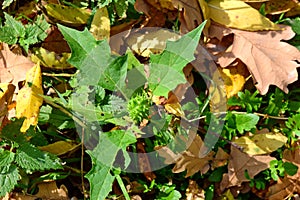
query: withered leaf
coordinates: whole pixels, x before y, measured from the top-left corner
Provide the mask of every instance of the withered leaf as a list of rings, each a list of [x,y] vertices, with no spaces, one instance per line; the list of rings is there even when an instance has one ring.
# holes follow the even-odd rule
[[[180,27],[180,32],[184,34],[192,30],[202,23],[204,20],[201,14],[201,9],[198,1],[196,0],[173,0],[172,2],[174,6],[174,7],[179,8],[181,12],[179,18],[181,24]]]
[[[203,154],[206,153],[206,149],[202,140],[199,135],[195,135],[195,137],[190,146],[184,152],[180,154],[176,154],[166,147],[164,147],[160,149],[162,151],[158,151],[161,156],[166,158],[166,162],[164,163],[169,164],[175,162],[175,165],[173,169],[173,173],[179,173],[184,171],[187,170],[186,177],[187,177],[191,176],[200,171],[201,174],[205,174],[210,168],[210,162],[215,158],[213,157],[215,153],[212,151],[207,154]]]
[[[26,76],[26,72],[34,66],[34,63],[27,57],[25,57],[21,55],[14,54],[9,48],[7,44],[3,43],[3,50],[0,51],[0,82],[3,83],[11,83],[16,86],[17,86],[19,81],[21,81],[25,80]]]
[[[296,68],[300,66],[296,61],[300,61],[300,53],[297,48],[281,40],[290,40],[295,34],[289,26],[281,25],[279,26],[285,30],[275,31],[267,31],[251,32],[234,29],[230,29],[233,34],[234,32],[234,40],[232,45],[227,49],[225,53],[221,54],[218,59],[219,64],[223,67],[229,66],[232,62],[238,58],[244,63],[246,64],[249,70],[252,75],[257,88],[261,94],[266,94],[270,85],[275,85],[287,93],[288,91],[287,85],[297,80],[298,76]],[[213,28],[218,25],[211,25],[212,30]]]
[[[224,174],[223,175],[223,179],[222,179],[220,187],[222,191],[227,188],[231,187],[232,186],[239,186],[244,182],[250,182],[248,181],[250,180],[245,177],[245,172],[247,169],[248,175],[249,173],[250,178],[254,178],[255,175],[268,168],[269,168],[269,165],[270,161],[276,159],[272,157],[267,155],[259,156],[252,156],[242,152],[236,148],[235,147],[231,147],[231,151],[230,156],[228,167],[228,173]]]

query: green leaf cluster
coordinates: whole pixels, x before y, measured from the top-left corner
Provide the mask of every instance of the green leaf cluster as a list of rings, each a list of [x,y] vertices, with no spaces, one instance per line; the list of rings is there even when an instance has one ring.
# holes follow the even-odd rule
[[[123,55],[119,56],[111,55],[110,48],[107,41],[96,41],[90,33],[86,29],[82,32],[59,25],[59,28],[71,48],[72,52],[69,63],[76,67],[80,72],[74,82],[75,91],[71,96],[69,102],[73,102],[68,106],[89,123],[96,122],[102,124],[112,123],[118,126],[128,127],[137,134],[141,132],[135,124],[138,124],[141,120],[149,115],[150,107],[150,98],[145,91],[150,90],[154,95],[163,96],[167,96],[169,91],[174,89],[180,83],[185,83],[186,80],[182,70],[190,61],[194,60],[194,52],[199,42],[200,36],[205,24],[205,22],[189,33],[181,37],[178,41],[172,42],[168,41],[166,48],[160,55],[151,55],[150,60],[150,74],[148,78],[144,71],[144,67],[135,57],[130,51]],[[119,166],[126,169],[131,161],[126,150],[127,146],[136,142],[136,138],[131,131],[121,130],[113,130],[108,132],[104,132],[100,131],[99,140],[95,149],[87,151],[91,158],[93,164],[92,168],[86,176],[91,184],[91,199],[103,199],[108,195],[111,190],[112,184],[116,177],[113,170]],[[172,188],[170,188],[161,194],[161,198],[168,199],[179,199],[180,193]],[[124,160],[121,164],[116,159],[118,152],[122,152]],[[153,124],[164,124],[166,123],[158,121],[163,118],[157,115],[158,118],[152,121]],[[148,86],[147,90],[140,93],[141,89],[146,87],[146,82]],[[158,125],[153,125],[154,132],[158,133],[155,129]],[[164,134],[160,132],[158,137],[164,137]]]
[[[37,43],[44,40],[47,36],[47,33],[45,32],[50,26],[46,21],[42,15],[39,15],[35,21],[33,23],[25,25],[25,26],[20,22],[16,20],[10,15],[6,13],[4,13],[5,19],[5,25],[1,27],[0,28],[0,41],[11,45],[19,43],[21,47],[27,52],[28,52],[29,46]]]
[[[53,169],[61,169],[62,167],[61,162],[58,157],[49,153],[41,151],[35,146],[30,143],[27,138],[30,136],[20,132],[21,127],[24,119],[20,119],[12,122],[4,127],[1,132],[1,137],[6,148],[0,148],[0,183],[1,185],[0,196],[4,196],[6,193],[11,191],[17,184],[21,177],[21,172],[31,173],[37,171],[41,171]]]

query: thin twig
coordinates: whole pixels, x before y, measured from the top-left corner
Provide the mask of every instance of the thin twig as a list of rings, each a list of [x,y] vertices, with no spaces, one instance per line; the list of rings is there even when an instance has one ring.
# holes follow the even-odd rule
[[[267,114],[259,113],[255,112],[251,114],[253,114],[266,118],[281,120],[287,120],[290,118],[286,117],[272,116]],[[205,119],[206,117],[206,115],[202,116],[200,116],[200,117],[189,120],[185,119],[189,122],[197,121],[198,120]],[[246,112],[235,111],[231,111],[231,113],[236,114],[250,114]],[[228,111],[224,111],[226,112],[221,112],[213,113],[211,114],[218,115],[223,115],[228,113]]]
[[[84,200],[86,200],[86,196],[87,196],[85,187],[84,182],[84,151],[85,153],[84,148],[84,129],[82,126],[81,135],[81,140],[82,138],[81,147],[81,161],[80,165],[81,165],[80,169],[81,177],[81,183],[83,192]]]
[[[49,73],[43,72],[42,75],[52,77],[72,77],[76,75],[76,72],[75,74],[61,73],[57,74],[55,73]]]

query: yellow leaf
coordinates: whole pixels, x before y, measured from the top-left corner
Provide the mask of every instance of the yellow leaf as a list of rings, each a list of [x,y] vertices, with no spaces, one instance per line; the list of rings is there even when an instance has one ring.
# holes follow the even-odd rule
[[[73,7],[56,4],[48,4],[44,6],[47,12],[47,15],[52,18],[53,18],[61,23],[63,23],[75,26],[80,25],[86,24],[90,16],[90,14],[87,10]]]
[[[181,106],[179,102],[175,102],[173,103],[168,103],[164,105],[164,106],[166,110],[166,111],[179,117],[180,117],[184,116],[184,112],[182,111]]]
[[[209,8],[207,2],[204,0],[199,0],[199,5],[200,3],[201,10],[204,20],[209,20],[209,13],[210,15],[209,11],[210,13]]]
[[[252,136],[244,136],[239,138],[234,141],[235,143],[243,148],[243,152],[244,152],[250,155],[257,155],[270,153],[276,150],[282,146],[287,142],[287,137],[279,133],[264,133],[262,134],[257,134],[251,137]]]
[[[260,14],[259,11],[253,8],[244,2],[240,0],[211,0],[208,2],[209,12],[210,18],[215,21],[228,27],[234,28],[251,31],[268,30],[282,30],[278,26],[265,17]]]
[[[211,112],[223,112],[227,110],[226,97],[226,88],[223,80],[221,77],[219,70],[218,69],[214,71],[213,74],[212,80],[213,84],[210,84],[209,88],[210,100],[210,106]]]
[[[224,81],[226,92],[227,99],[235,95],[240,91],[242,90],[244,85],[246,81],[246,78],[249,73],[246,67],[243,63],[239,62],[237,65],[224,68],[220,69],[220,73]]]
[[[42,66],[51,68],[60,69],[66,69],[71,68],[71,66],[67,61],[70,56],[70,53],[62,53],[61,57],[54,52],[51,52],[41,47],[37,49],[35,49],[34,54],[31,55],[31,60],[35,63],[41,62]]]
[[[63,141],[59,141],[48,145],[39,147],[40,150],[49,152],[51,153],[59,156],[65,154],[74,150],[78,148],[81,145],[75,144],[77,143]]]
[[[17,97],[16,106],[16,117],[18,118],[25,117],[25,119],[21,128],[21,132],[25,132],[30,126],[31,125],[36,125],[37,123],[40,106],[41,106],[43,102],[43,98],[39,95],[43,94],[41,69],[39,63],[37,63],[34,67],[29,70],[26,75],[26,81],[24,86],[19,92]]]
[[[96,12],[92,21],[90,31],[93,35],[96,40],[98,40],[109,39],[110,35],[110,21],[108,16],[108,12],[106,7],[102,7],[104,8],[99,8]]]

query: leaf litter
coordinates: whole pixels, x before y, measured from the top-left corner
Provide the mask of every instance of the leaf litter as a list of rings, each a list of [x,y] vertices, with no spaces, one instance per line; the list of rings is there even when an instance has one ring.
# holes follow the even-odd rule
[[[275,0],[260,2],[231,0],[217,1],[213,0],[207,1],[168,1],[137,0],[134,4],[135,10],[144,12],[146,15],[130,22],[123,22],[123,26],[111,26],[113,22],[109,13],[112,8],[108,2],[94,13],[87,9],[69,5],[49,4],[44,5],[45,14],[52,23],[60,22],[70,27],[80,28],[86,24],[91,23],[91,35],[86,31],[79,33],[60,26],[59,28],[68,42],[73,39],[89,56],[95,53],[101,57],[104,64],[99,64],[94,57],[90,60],[81,54],[74,43],[69,43],[72,50],[70,61],[77,69],[84,71],[92,70],[82,65],[92,61],[98,68],[107,65],[113,66],[113,57],[108,56],[108,47],[103,43],[96,41],[110,38],[110,31],[130,29],[134,26],[148,26],[171,27],[166,24],[178,17],[180,26],[174,22],[172,28],[176,28],[183,34],[190,32],[205,20],[209,20],[203,28],[205,37],[202,42],[213,55],[225,84],[224,88],[227,98],[236,97],[245,88],[249,88],[249,78],[262,96],[266,95],[273,85],[288,93],[288,86],[298,80],[297,68],[300,61],[300,52],[286,41],[296,36],[291,27],[274,23],[267,16],[263,16],[258,10],[263,4],[265,14],[276,14],[297,12],[298,4],[293,1],[282,2]],[[254,131],[255,127],[260,125],[262,115],[244,113],[243,117],[230,119],[225,129],[230,130],[234,122],[234,136],[227,139],[228,145],[219,147],[204,155],[205,149],[202,137],[198,134],[188,147],[180,155],[164,146],[158,147],[164,151],[159,151],[167,164],[173,163],[172,173],[180,175],[183,171],[188,184],[185,193],[187,199],[203,199],[207,193],[208,185],[202,185],[191,179],[199,174],[203,176],[223,167],[227,167],[227,172],[222,173],[219,185],[214,185],[220,192],[214,192],[232,198],[236,197],[239,190],[270,167],[270,162],[276,159],[271,154],[282,148],[286,148],[283,152],[282,160],[299,166],[297,159],[299,153],[297,149],[292,150],[287,148],[290,144],[291,137],[284,135],[286,130],[282,129],[282,133],[261,133]],[[70,70],[75,70],[63,65],[68,56],[63,57],[63,63],[58,57],[71,51],[54,24],[45,41],[40,44],[48,50],[40,49],[42,57],[36,58],[38,50],[31,52],[37,63],[41,62],[42,68],[30,61],[29,56],[13,53],[7,44],[2,43],[1,58],[1,73],[0,77],[1,87],[1,118],[6,117],[8,111],[14,108],[13,93],[18,92],[16,104],[16,117],[25,119],[19,131],[26,134],[32,130],[30,126],[36,127],[40,108],[43,103],[43,97],[42,72],[46,66],[56,67],[47,70]],[[187,63],[178,65],[182,60],[177,60],[174,64],[180,74],[179,82],[168,89],[157,86],[154,80],[159,72],[150,68],[150,83],[155,95],[154,103],[158,106],[163,106],[165,112],[177,118],[182,118],[186,117],[182,110],[188,85],[197,84],[198,79],[194,77],[196,68],[183,68]],[[91,185],[91,197],[104,198],[111,190],[118,191],[112,181],[118,180],[119,174],[109,166],[103,166],[99,161],[96,155],[103,155],[106,149],[99,146],[93,151],[88,151],[93,163],[92,169],[87,175]],[[258,197],[273,199],[283,199],[292,196],[292,193],[299,193],[298,182],[298,173],[292,175],[284,174],[277,182],[273,182],[264,190],[256,193]],[[143,49],[137,48],[134,53],[145,58],[150,58],[150,62],[157,64],[159,59],[163,60],[171,56],[163,51],[166,39],[162,34],[150,35],[142,40]],[[119,130],[121,122],[106,136],[111,141],[119,145],[113,152],[115,157],[119,156],[119,152],[123,152],[125,166],[128,158],[125,149],[136,142],[133,138],[133,133]],[[41,190],[33,198],[47,198],[66,199],[68,191],[62,185],[59,189],[54,181],[50,183],[43,182],[38,184]],[[75,153],[78,145],[68,141],[53,141],[40,147],[41,150],[51,152],[62,157]],[[158,45],[158,50],[146,44],[157,36],[162,43]],[[151,165],[146,155],[138,160],[144,167],[151,170]],[[60,105],[53,103],[66,98],[61,93],[58,97],[51,103],[64,112],[69,113]],[[144,175],[147,180],[152,182],[158,179],[155,171]],[[162,195],[179,196],[170,183],[162,188],[168,188],[173,191]],[[137,142],[139,151],[148,152],[148,144]],[[115,7],[121,20],[129,15],[120,8]],[[210,105],[219,104],[220,97],[212,96]],[[68,137],[68,131],[63,128],[59,130],[63,137]],[[96,186],[98,180],[103,181],[107,188]],[[28,16],[36,15],[36,11],[27,13]],[[18,83],[23,81],[23,87],[19,90]],[[31,198],[33,196],[23,195],[21,199]],[[97,108],[103,114],[102,118],[106,120],[106,116],[101,109]],[[51,194],[46,192],[50,189],[57,192]],[[131,182],[128,176],[124,174],[123,178]],[[139,40],[140,36],[136,35],[132,40]],[[124,190],[115,193],[126,195]],[[297,147],[298,143],[291,143],[292,147]],[[268,118],[268,114],[264,114],[264,120]],[[148,120],[144,120],[144,126],[148,124]],[[182,77],[188,79],[184,84]],[[95,13],[93,20],[88,19]],[[83,35],[88,40],[80,39]],[[158,184],[152,187],[163,187]],[[297,131],[293,130],[294,138]],[[106,90],[112,90],[109,85]],[[133,45],[140,45],[133,41]],[[48,58],[48,62],[41,61]],[[104,74],[111,75],[104,70]],[[99,48],[103,54],[98,53]],[[167,44],[167,49],[172,43]],[[103,82],[103,87],[108,84]],[[49,129],[54,127],[50,124]],[[98,179],[102,176],[107,178]],[[274,116],[280,118],[285,116]],[[21,194],[15,193],[12,196]]]

